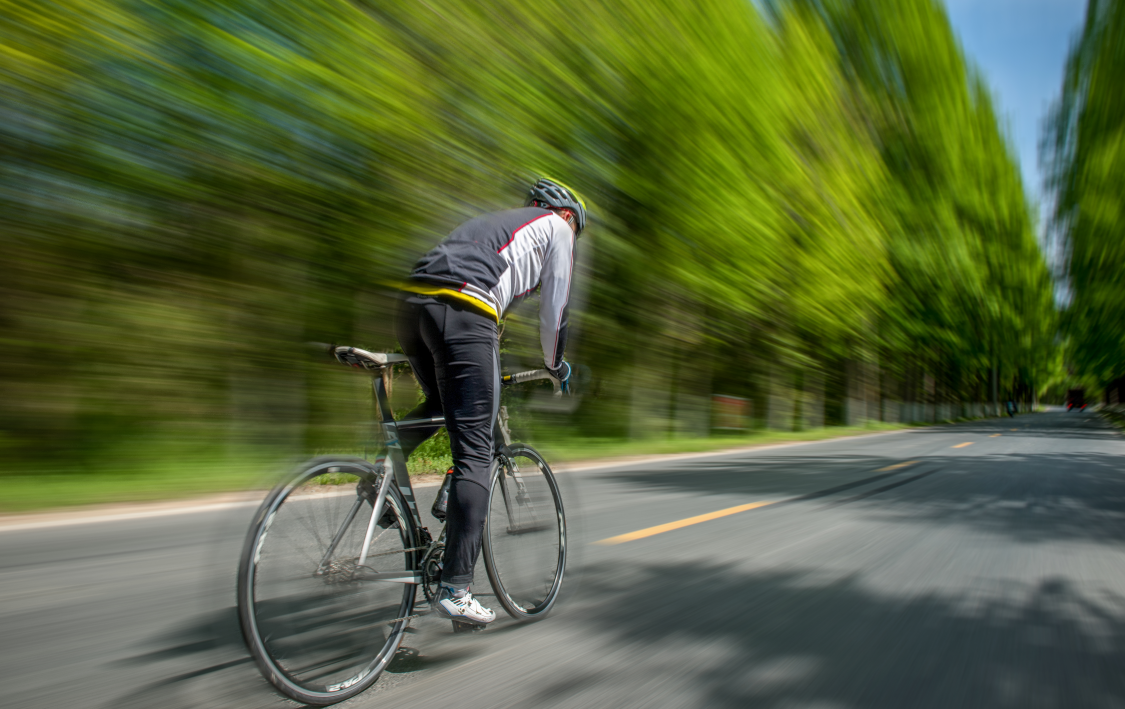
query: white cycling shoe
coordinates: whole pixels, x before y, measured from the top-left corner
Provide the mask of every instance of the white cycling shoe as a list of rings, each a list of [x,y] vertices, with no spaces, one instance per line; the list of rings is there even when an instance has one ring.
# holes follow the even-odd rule
[[[495,620],[496,616],[495,612],[490,609],[484,607],[466,591],[462,597],[454,597],[452,589],[442,586],[437,597],[437,602],[432,606],[435,614],[452,620],[480,625],[485,625]]]

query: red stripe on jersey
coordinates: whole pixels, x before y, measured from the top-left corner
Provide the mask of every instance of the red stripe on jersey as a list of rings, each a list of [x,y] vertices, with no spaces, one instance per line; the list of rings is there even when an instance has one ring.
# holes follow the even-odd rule
[[[543,218],[554,215],[552,211],[547,214],[541,215],[525,223],[513,231],[512,238],[497,251],[498,254],[510,245],[515,238],[519,231],[536,221]]]

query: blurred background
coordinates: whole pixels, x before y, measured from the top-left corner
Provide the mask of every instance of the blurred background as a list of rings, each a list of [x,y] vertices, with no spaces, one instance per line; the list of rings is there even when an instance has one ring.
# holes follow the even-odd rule
[[[307,339],[393,351],[391,283],[459,222],[485,211],[519,206],[533,176],[554,175],[584,195],[595,218],[582,241],[569,357],[594,375],[573,411],[528,413],[521,425],[559,450],[655,450],[709,439],[991,415],[1009,398],[1027,409],[1082,387],[1090,400],[1117,404],[1125,359],[1122,218],[1125,5],[1092,0],[1041,141],[1050,187],[1046,206],[1033,200],[986,81],[963,53],[942,4],[933,0],[721,0],[495,1],[240,0],[5,0],[0,21],[0,510],[244,488],[279,458],[362,448],[370,414],[365,379],[304,355]],[[534,305],[506,319],[504,352],[511,366],[537,367]],[[440,437],[418,455],[417,472],[442,469],[448,457]],[[396,373],[395,397],[401,411],[418,398],[407,372]]]

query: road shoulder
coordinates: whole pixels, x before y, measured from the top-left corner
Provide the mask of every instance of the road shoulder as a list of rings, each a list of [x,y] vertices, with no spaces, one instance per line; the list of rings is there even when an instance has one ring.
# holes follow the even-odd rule
[[[243,507],[256,507],[264,497],[266,490],[249,490],[239,492],[144,502],[114,503],[49,509],[23,513],[0,514],[0,533],[92,523],[119,521],[174,515],[198,513]],[[712,451],[612,457],[571,461],[552,466],[558,473],[575,472],[610,471],[638,465],[720,457],[767,449],[804,446],[841,440],[900,434],[913,429],[904,429],[849,435],[815,440],[745,445]],[[412,486],[420,488],[436,486],[441,482],[441,475],[423,475],[412,478]]]

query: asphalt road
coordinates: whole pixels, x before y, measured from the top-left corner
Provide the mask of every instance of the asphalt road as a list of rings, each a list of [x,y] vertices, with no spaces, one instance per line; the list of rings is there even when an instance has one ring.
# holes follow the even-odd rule
[[[501,619],[481,634],[453,635],[448,622],[422,617],[378,685],[342,707],[774,707],[820,709],[852,707],[1125,707],[1125,439],[1092,414],[1059,412],[666,462],[561,474],[567,500],[571,550],[565,597],[550,619],[526,627]],[[292,707],[272,692],[248,658],[238,633],[233,588],[238,549],[253,508],[244,506],[190,514],[0,532],[0,705],[23,708]],[[645,536],[632,532],[700,516],[708,519]],[[721,517],[708,514],[755,503],[772,503]],[[426,507],[435,488],[418,491]]]

